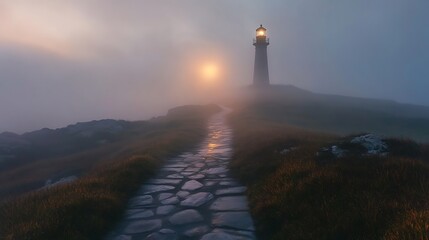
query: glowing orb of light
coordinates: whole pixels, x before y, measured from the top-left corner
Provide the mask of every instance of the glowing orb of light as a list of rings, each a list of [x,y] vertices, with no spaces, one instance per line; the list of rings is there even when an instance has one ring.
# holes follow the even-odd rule
[[[217,65],[214,63],[206,63],[202,65],[201,70],[201,75],[203,79],[207,81],[211,81],[215,80],[219,77],[219,73],[220,71],[218,65]]]

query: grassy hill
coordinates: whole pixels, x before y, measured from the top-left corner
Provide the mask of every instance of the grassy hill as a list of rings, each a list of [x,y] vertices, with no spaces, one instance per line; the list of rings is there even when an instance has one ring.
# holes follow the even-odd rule
[[[234,131],[234,153],[230,166],[234,175],[247,185],[250,207],[260,239],[429,239],[429,145],[423,142],[429,142],[429,108],[383,100],[355,98],[314,93],[291,86],[274,86],[263,89],[246,88],[231,104],[235,109],[229,119]],[[0,192],[17,195],[42,186],[47,179],[55,179],[73,174],[81,177],[71,183],[29,193],[3,203],[0,207],[0,239],[100,239],[120,216],[127,200],[143,181],[149,178],[166,157],[192,146],[203,138],[205,131],[204,122],[209,115],[219,110],[217,106],[186,106],[170,110],[167,116],[141,122],[106,121],[81,123],[57,130],[46,129],[32,133],[21,135],[6,133],[0,135],[0,150],[4,165],[0,171]],[[362,144],[354,143],[352,139],[362,132],[380,133],[387,150],[381,154],[369,154]],[[343,151],[338,155],[334,153],[334,147]]]
[[[294,87],[294,86],[275,85],[262,89],[257,89],[250,87],[243,89],[234,103],[237,108],[245,107],[256,115],[271,121],[289,124],[309,129],[331,133],[346,134],[365,132],[370,132],[389,137],[400,137],[411,138],[418,141],[425,142],[429,142],[429,107],[416,105],[398,103],[393,101],[361,98],[322,94],[315,93]]]
[[[427,137],[426,132],[429,124],[413,124],[420,121],[426,123],[427,107],[412,106],[386,101],[372,100],[315,94],[289,86],[277,86],[270,89],[246,89],[245,94],[235,105],[235,110],[229,119],[234,131],[234,154],[230,166],[235,176],[247,185],[250,207],[259,239],[429,239],[429,145],[399,138],[387,137],[393,135],[410,136],[424,141]],[[383,141],[387,148],[387,153],[379,154],[367,154],[364,145],[353,143],[354,136],[347,133],[369,131],[384,134]],[[345,154],[338,155],[332,154],[333,149],[342,148]]]
[[[11,133],[0,133],[0,156],[5,156],[0,163],[0,200],[8,197],[12,197],[44,186],[47,180],[54,182],[68,176],[79,176],[100,165],[112,162],[119,158],[132,154],[139,146],[143,145],[142,141],[176,128],[186,120],[193,121],[207,111],[198,106],[184,106],[170,110],[166,117],[161,117],[145,121],[139,121],[133,122],[117,120],[103,120],[79,123],[57,129],[43,129],[19,135]]]
[[[109,142],[101,144],[89,144],[82,148],[76,147],[69,156],[66,150],[63,155],[45,158],[41,157],[33,161],[29,159],[5,169],[1,172],[1,176],[5,182],[0,182],[2,187],[13,187],[21,189],[23,185],[29,184],[33,181],[38,182],[59,172],[79,170],[80,178],[73,182],[27,193],[6,201],[0,204],[0,239],[12,240],[39,239],[101,239],[119,218],[121,217],[127,201],[139,187],[143,181],[147,180],[162,163],[163,159],[193,147],[206,135],[206,119],[212,114],[220,110],[215,104],[205,106],[186,106],[175,109],[166,116],[153,119],[148,121],[135,123],[124,123],[132,126],[124,130],[124,136],[118,135]],[[69,132],[70,126],[65,129],[52,130],[62,132]],[[63,146],[60,142],[53,142],[53,147]],[[87,128],[80,124],[71,127]],[[99,127],[90,126],[91,132]],[[43,131],[43,135],[53,133],[49,131]],[[63,138],[73,138],[66,133]],[[95,123],[86,123],[92,125]]]
[[[104,144],[118,141],[127,137],[130,133],[143,130],[147,122],[143,121],[139,122],[131,122],[105,119],[107,120],[102,120],[80,123],[57,129],[50,129],[46,128],[20,135],[7,132],[0,134],[0,156],[5,156],[0,167],[2,170],[11,166],[21,165],[29,161],[36,161],[39,159],[57,157],[67,155],[97,147]]]
[[[44,129],[20,135],[8,133],[0,134],[0,155],[7,156],[0,164],[0,199],[6,197],[12,197],[28,191],[43,187],[47,180],[55,181],[68,176],[74,175],[79,176],[99,163],[111,161],[127,148],[127,144],[133,143],[146,134],[165,128],[162,124],[151,121],[130,122],[110,120],[95,121],[75,124],[67,127],[53,130],[51,129]],[[14,182],[9,180],[14,178]]]

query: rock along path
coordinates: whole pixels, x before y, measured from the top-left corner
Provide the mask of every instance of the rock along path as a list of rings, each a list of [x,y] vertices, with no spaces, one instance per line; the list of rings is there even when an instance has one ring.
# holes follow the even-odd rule
[[[211,117],[208,125],[209,135],[194,153],[188,152],[169,160],[156,176],[143,185],[136,196],[130,200],[124,219],[106,239],[111,240],[177,239],[226,240],[239,240],[255,239],[253,222],[248,210],[248,206],[245,193],[246,187],[242,186],[230,176],[227,166],[231,156],[232,132],[225,122],[225,117],[229,110],[225,110]]]

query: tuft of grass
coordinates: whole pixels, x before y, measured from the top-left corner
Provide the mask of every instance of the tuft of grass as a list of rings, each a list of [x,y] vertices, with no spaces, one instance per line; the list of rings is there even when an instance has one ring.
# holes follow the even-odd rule
[[[131,157],[130,159],[119,162],[93,175],[87,176],[72,183],[50,189],[34,192],[5,204],[1,209],[3,217],[7,218],[2,220],[4,239],[99,239],[112,224],[112,220],[116,219],[120,216],[129,193],[133,192],[138,188],[140,183],[151,176],[160,162],[151,156],[145,155]]]
[[[259,239],[429,239],[429,160],[428,146],[402,139],[387,139],[391,150],[388,157],[372,156],[351,156],[329,161],[328,164],[319,165],[316,154],[322,146],[326,146],[333,142],[340,141],[343,137],[311,131],[272,121],[238,110],[229,118],[234,131],[234,155],[230,165],[235,176],[248,186],[249,205],[254,218]],[[282,153],[282,149],[293,149],[286,153]]]
[[[205,114],[199,114],[194,117],[181,118],[175,117],[168,117],[157,119],[164,127],[141,137],[140,141],[135,141],[122,150],[122,155],[112,162],[99,164],[78,180],[71,183],[33,192],[6,202],[0,205],[0,239],[11,240],[63,239],[68,240],[102,239],[105,235],[121,217],[128,200],[138,189],[142,182],[150,178],[161,164],[164,158],[176,154],[197,144],[206,134],[205,120],[211,114],[219,110],[219,108],[208,106],[200,109]]]

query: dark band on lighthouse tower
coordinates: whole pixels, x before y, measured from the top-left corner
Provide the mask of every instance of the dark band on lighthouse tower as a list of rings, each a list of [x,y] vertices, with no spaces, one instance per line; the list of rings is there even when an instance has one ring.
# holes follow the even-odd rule
[[[256,39],[254,39],[253,44],[255,47],[255,54],[254,71],[253,82],[254,86],[268,86],[269,84],[268,62],[267,53],[267,47],[269,44],[269,38],[267,38],[266,29],[261,24],[260,27],[256,29]]]

